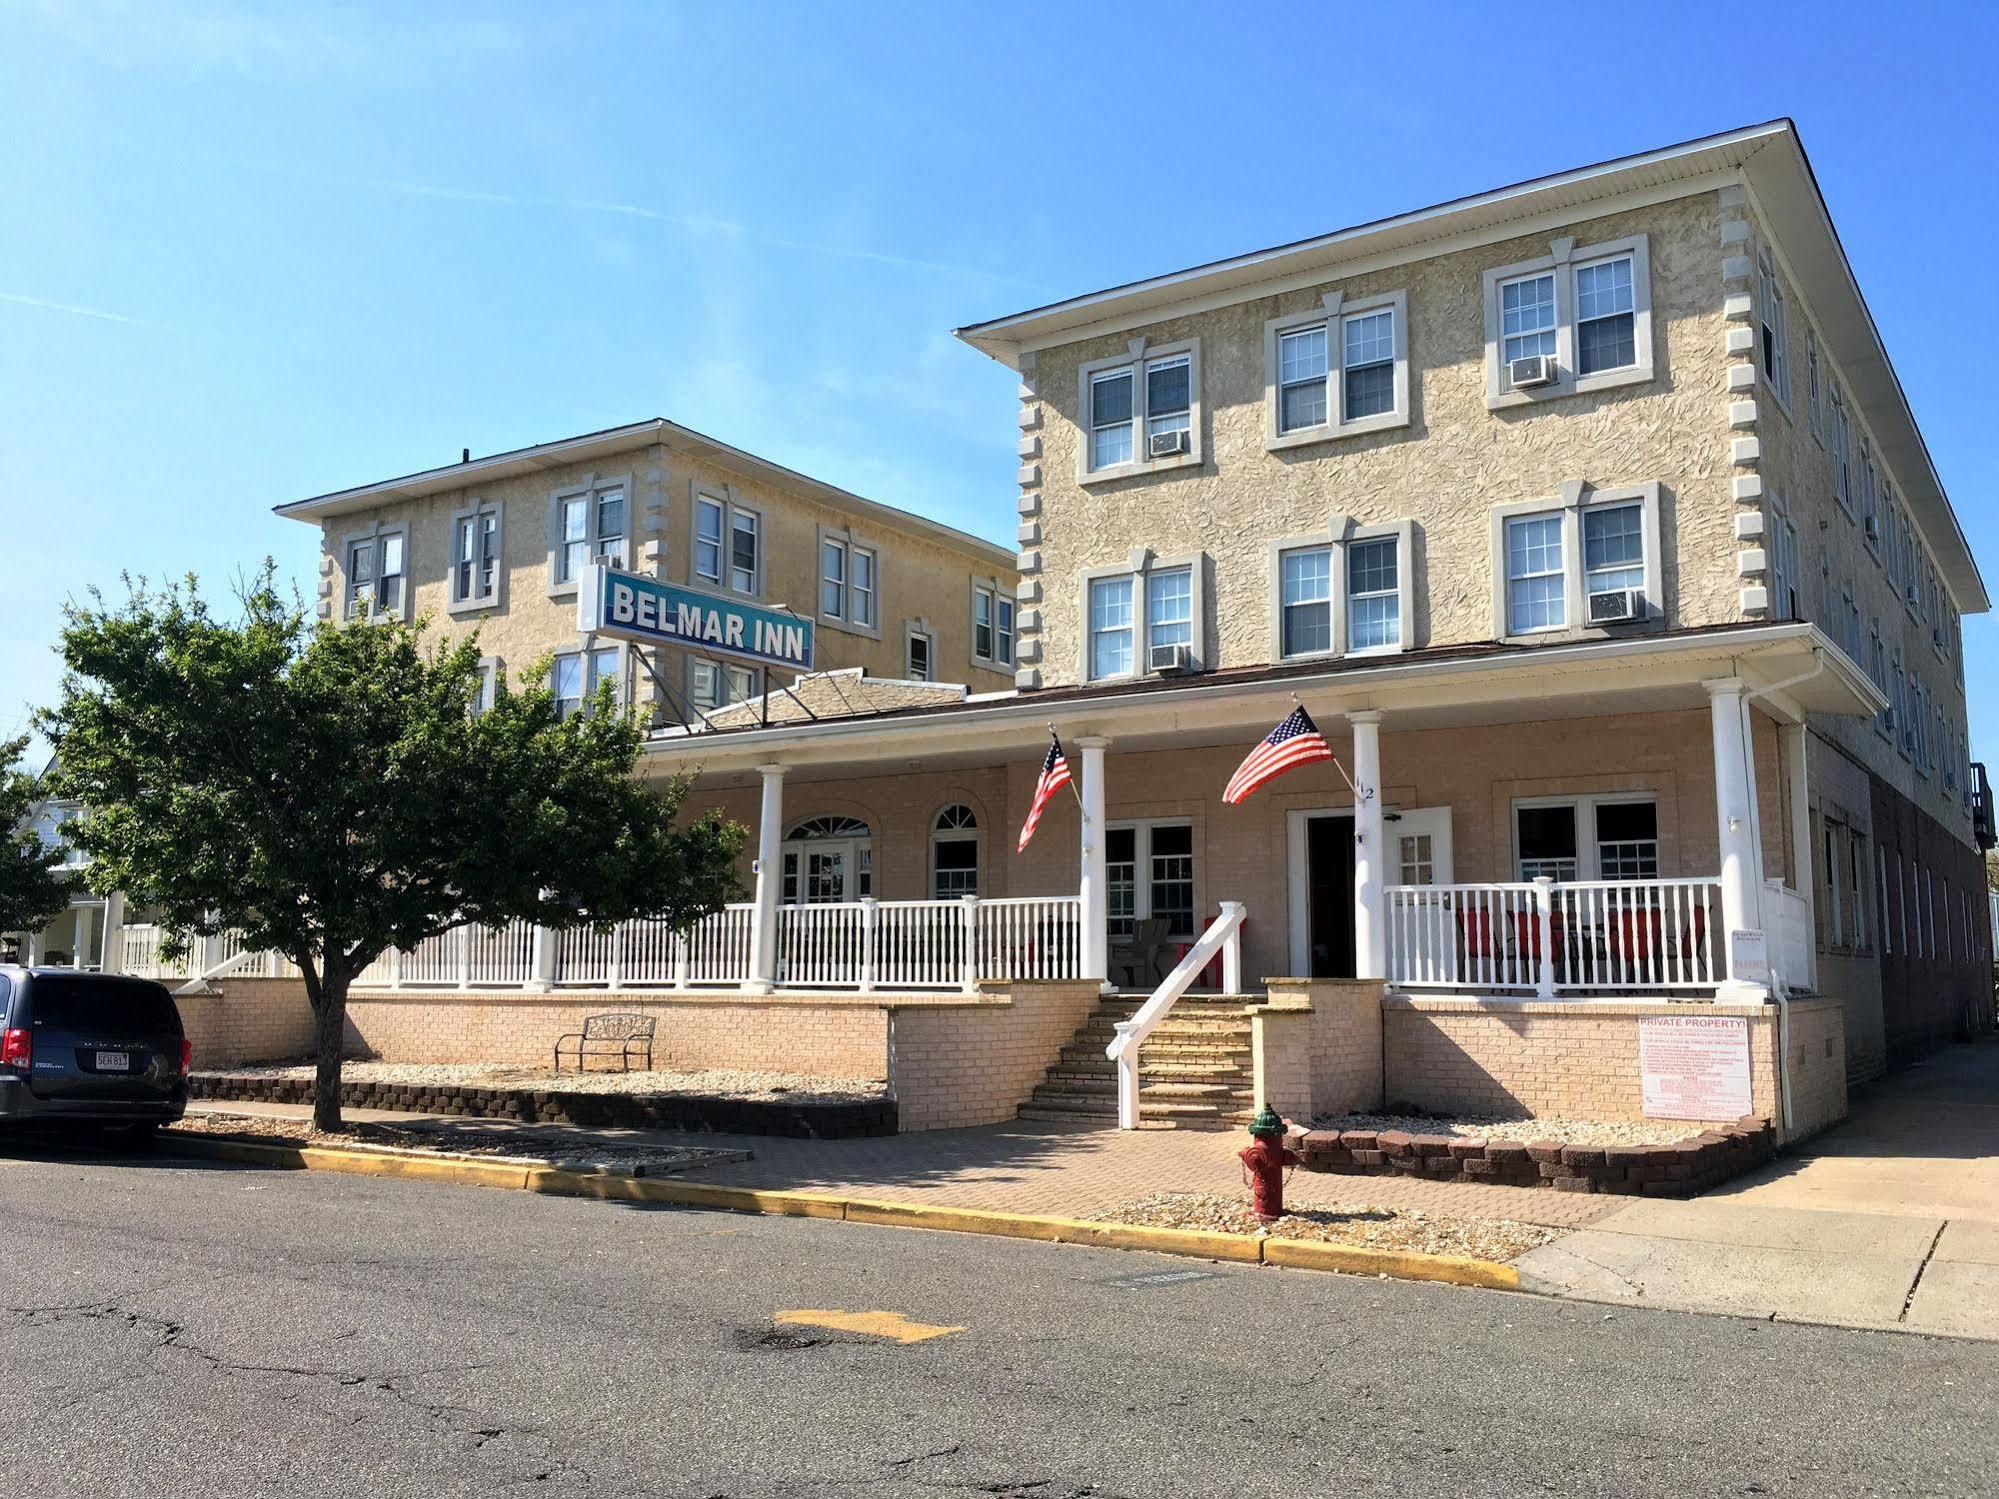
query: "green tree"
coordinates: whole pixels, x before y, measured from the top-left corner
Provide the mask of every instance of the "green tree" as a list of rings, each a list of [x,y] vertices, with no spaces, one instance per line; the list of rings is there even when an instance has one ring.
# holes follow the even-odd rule
[[[42,800],[47,788],[20,763],[28,742],[26,737],[0,742],[0,931],[37,931],[64,910],[76,883],[75,876],[58,869],[64,858],[62,849],[45,844],[29,823],[29,815]]]
[[[59,705],[40,719],[57,752],[61,789],[91,809],[74,841],[91,856],[90,883],[159,909],[167,932],[241,929],[249,948],[282,952],[300,967],[316,1028],[315,1125],[340,1129],[340,1064],[349,986],[379,956],[462,926],[525,919],[560,930],[648,915],[683,928],[734,898],[742,829],[713,815],[681,825],[684,780],[652,788],[632,775],[644,736],[634,717],[616,710],[608,684],[584,712],[561,718],[545,685],[513,691],[502,678],[487,711],[475,713],[480,671],[477,639],[431,645],[422,626],[386,621],[342,628],[309,622],[300,604],[280,598],[269,562],[241,591],[240,618],[219,619],[202,600],[194,579],[158,589],[130,583],[123,605],[69,605],[61,643],[66,669]]]

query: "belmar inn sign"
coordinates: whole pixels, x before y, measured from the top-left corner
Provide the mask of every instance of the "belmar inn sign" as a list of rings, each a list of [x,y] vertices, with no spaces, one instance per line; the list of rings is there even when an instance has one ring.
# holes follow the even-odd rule
[[[813,621],[784,611],[746,603],[599,564],[591,564],[586,570],[578,591],[578,630],[645,644],[675,644],[703,653],[810,672],[813,665],[815,639]]]

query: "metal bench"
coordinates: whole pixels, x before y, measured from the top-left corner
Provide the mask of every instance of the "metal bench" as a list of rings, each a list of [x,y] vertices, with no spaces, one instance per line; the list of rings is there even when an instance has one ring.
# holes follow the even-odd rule
[[[652,1051],[656,1025],[656,1018],[632,1013],[610,1012],[586,1016],[582,1031],[559,1036],[554,1049],[554,1068],[559,1075],[566,1054],[574,1059],[578,1073],[586,1071],[588,1060],[593,1057],[618,1060],[623,1071],[630,1071],[636,1056],[645,1070],[652,1070]]]

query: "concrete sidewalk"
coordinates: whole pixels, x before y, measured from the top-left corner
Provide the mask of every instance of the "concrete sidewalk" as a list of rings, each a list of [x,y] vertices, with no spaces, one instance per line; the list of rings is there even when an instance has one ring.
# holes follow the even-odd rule
[[[1517,1261],[1526,1288],[1581,1299],[1999,1340],[1999,1040],[1953,1047],[1856,1095],[1849,1121],[1758,1171],[1693,1202],[1642,1201],[1631,1204]]]

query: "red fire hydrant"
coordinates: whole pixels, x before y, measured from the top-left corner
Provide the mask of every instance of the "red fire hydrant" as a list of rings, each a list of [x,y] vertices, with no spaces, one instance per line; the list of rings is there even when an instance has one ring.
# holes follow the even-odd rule
[[[1266,1105],[1248,1126],[1253,1142],[1239,1152],[1244,1177],[1252,1192],[1252,1209],[1259,1221],[1267,1225],[1284,1216],[1283,1191],[1287,1170],[1299,1163],[1300,1157],[1282,1144],[1286,1126],[1273,1109]]]

